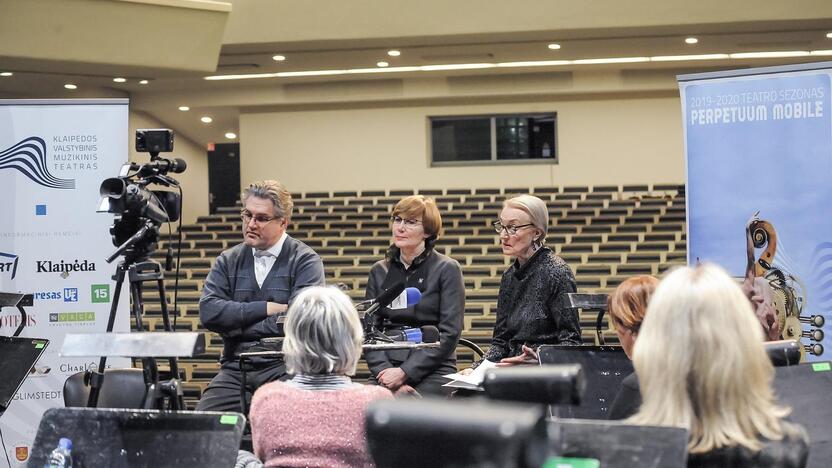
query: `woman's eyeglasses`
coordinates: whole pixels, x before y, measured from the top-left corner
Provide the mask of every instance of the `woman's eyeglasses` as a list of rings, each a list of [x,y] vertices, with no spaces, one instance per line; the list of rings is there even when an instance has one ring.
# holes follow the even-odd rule
[[[511,225],[507,226],[503,225],[499,220],[491,224],[499,235],[504,229],[507,234],[511,236],[516,235],[519,229],[526,227],[532,226],[534,225],[530,223],[521,225]]]
[[[405,229],[414,229],[418,226],[422,224],[422,222],[418,220],[414,219],[405,219],[399,216],[395,216],[391,218],[391,222],[393,226],[399,225],[403,225]]]

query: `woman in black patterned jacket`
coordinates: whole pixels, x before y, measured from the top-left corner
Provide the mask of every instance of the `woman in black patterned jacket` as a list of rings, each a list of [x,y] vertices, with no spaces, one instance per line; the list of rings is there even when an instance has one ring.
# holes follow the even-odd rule
[[[575,279],[569,265],[544,244],[548,229],[548,211],[544,202],[539,198],[529,195],[521,195],[505,201],[499,220],[493,224],[499,234],[503,253],[516,259],[503,274],[498,297],[496,322],[491,345],[483,359],[510,364],[524,361],[534,356],[534,349],[543,344],[581,345],[581,331],[577,310],[570,308],[566,294],[576,291]]]

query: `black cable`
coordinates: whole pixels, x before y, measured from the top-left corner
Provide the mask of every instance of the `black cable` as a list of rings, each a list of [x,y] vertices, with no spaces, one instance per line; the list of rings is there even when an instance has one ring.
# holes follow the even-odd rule
[[[8,455],[8,451],[6,447],[5,442],[2,435],[2,431],[0,428],[0,441],[2,444],[3,451],[5,455],[5,457],[7,461],[8,467],[11,468],[11,463]]]
[[[183,191],[181,185],[177,185],[180,195],[179,203],[180,203],[179,209],[178,232],[178,241],[176,263],[176,268],[174,290],[174,312],[175,310],[173,326],[174,331],[176,331],[176,326],[178,314],[178,289],[180,273],[181,256],[182,234],[183,203],[184,197]]]

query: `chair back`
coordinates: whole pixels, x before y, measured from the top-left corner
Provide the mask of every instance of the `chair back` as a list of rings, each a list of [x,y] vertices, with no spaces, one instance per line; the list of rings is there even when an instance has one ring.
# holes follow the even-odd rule
[[[105,369],[103,381],[99,395],[97,408],[112,408],[139,409],[143,407],[146,391],[145,382],[142,369],[123,368],[119,369]],[[64,403],[66,407],[85,407],[88,401],[90,390],[89,382],[85,378],[85,372],[80,372],[70,376],[65,382],[63,391]]]

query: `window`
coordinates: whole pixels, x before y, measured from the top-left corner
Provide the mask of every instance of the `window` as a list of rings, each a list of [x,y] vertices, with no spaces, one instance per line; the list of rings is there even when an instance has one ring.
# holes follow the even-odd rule
[[[557,163],[556,140],[556,113],[528,114],[481,116],[430,117],[431,137],[431,165],[489,164],[513,161],[527,163],[533,162],[550,163]]]

